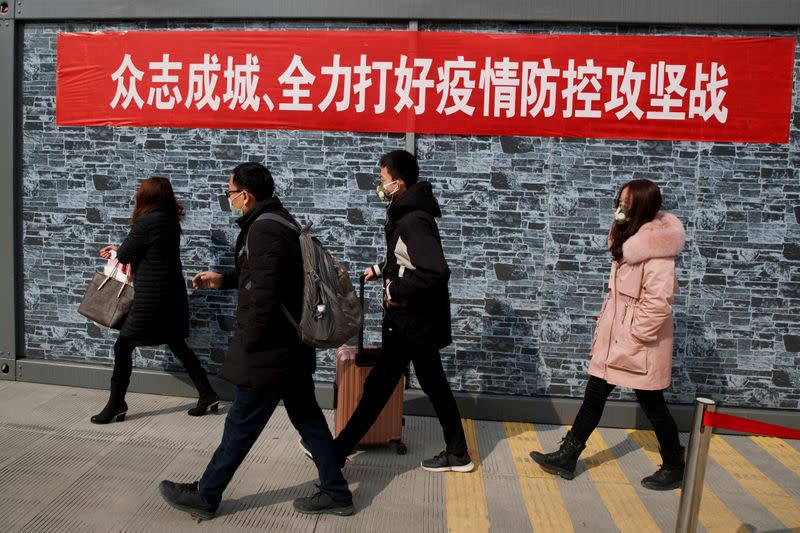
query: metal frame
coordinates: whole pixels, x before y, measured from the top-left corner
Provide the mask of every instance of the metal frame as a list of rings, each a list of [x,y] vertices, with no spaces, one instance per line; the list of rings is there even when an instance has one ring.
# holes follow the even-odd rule
[[[5,253],[0,254],[0,380],[16,380],[14,361],[18,358],[19,337],[17,328],[21,320],[17,310],[18,302],[16,284],[19,278],[17,260],[21,255],[17,231],[18,192],[15,184],[17,156],[17,133],[19,125],[19,115],[17,111],[18,79],[17,72],[16,27],[14,5],[14,0],[1,0],[0,6],[5,6],[6,13],[0,12],[0,247]]]
[[[232,3],[213,0],[59,0],[0,0],[9,10],[0,14],[0,250],[5,251],[0,256],[0,379],[103,388],[107,386],[110,369],[86,364],[22,359],[24,353],[20,226],[21,203],[20,170],[21,109],[20,94],[21,48],[18,44],[24,22],[70,20],[277,19],[408,20],[410,29],[417,29],[417,21],[558,22],[581,23],[772,26],[800,26],[800,3],[795,0],[618,0],[482,0],[338,0],[326,3],[315,0],[238,0]],[[571,423],[581,400],[464,394],[456,394],[463,415],[472,418],[516,420],[558,424]],[[177,374],[136,370],[131,390],[158,394],[193,395],[188,379]],[[602,424],[614,427],[643,427],[648,424],[635,402],[610,402]],[[757,413],[758,418],[780,424],[798,425],[800,414],[794,411],[740,409],[735,412]],[[421,391],[407,391],[405,405],[407,414],[433,415],[433,410]],[[679,425],[685,429],[689,424],[692,406],[672,406]],[[332,406],[332,386],[320,383],[318,396],[323,406]],[[413,152],[415,144],[414,133],[406,135],[406,148]],[[225,396],[226,384],[218,384]]]
[[[631,0],[404,0],[340,0],[325,2],[314,0],[239,0],[232,2],[220,2],[216,0],[138,0],[133,2],[101,0],[6,0],[17,5],[16,14],[18,19],[35,20],[140,19],[351,19],[510,21],[673,24],[746,25],[800,25],[800,4],[794,0]]]

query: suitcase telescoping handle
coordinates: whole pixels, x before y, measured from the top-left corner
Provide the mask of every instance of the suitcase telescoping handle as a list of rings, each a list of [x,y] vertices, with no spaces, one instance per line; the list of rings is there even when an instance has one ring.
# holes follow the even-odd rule
[[[362,273],[359,278],[359,296],[362,313],[362,320],[358,338],[358,352],[356,353],[361,353],[363,350],[364,328],[364,320],[365,310],[364,301],[365,279],[365,275]]]
[[[362,367],[368,367],[375,366],[377,359],[381,356],[382,352],[381,348],[377,347],[364,347],[364,325],[365,303],[364,299],[365,277],[362,273],[359,279],[359,295],[362,311],[362,323],[359,331],[358,344],[355,360],[355,365]]]

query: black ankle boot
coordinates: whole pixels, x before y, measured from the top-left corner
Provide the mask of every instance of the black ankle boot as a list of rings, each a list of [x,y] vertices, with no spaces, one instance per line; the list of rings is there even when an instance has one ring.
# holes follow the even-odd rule
[[[197,406],[188,410],[188,415],[193,416],[201,416],[205,415],[207,411],[215,412],[218,411],[219,405],[219,400],[216,394],[212,391],[210,395],[206,396],[202,396],[198,399]]]
[[[641,485],[648,489],[661,491],[677,489],[682,485],[685,464],[684,461],[684,448],[680,447],[678,450],[668,451],[660,450],[663,462],[659,469],[653,474],[641,480]]]
[[[116,404],[109,400],[109,401],[101,412],[91,417],[90,421],[94,424],[107,424],[115,420],[118,422],[124,421],[128,409],[127,405],[123,400],[121,404]]]
[[[552,474],[560,475],[562,478],[570,480],[574,478],[574,473],[578,458],[585,448],[585,444],[577,440],[570,431],[562,440],[559,450],[553,453],[545,454],[535,451],[530,453],[531,458],[542,467],[542,469]]]
[[[218,396],[209,382],[206,372],[198,364],[195,366],[187,365],[187,370],[190,377],[198,392],[198,401],[196,406],[188,411],[188,415],[193,416],[203,416],[207,411],[216,412],[219,406],[219,400]]]
[[[90,421],[95,424],[107,424],[115,420],[118,422],[124,421],[128,408],[124,399],[127,386],[112,382],[111,386],[109,399],[106,405],[100,413],[91,417]]]

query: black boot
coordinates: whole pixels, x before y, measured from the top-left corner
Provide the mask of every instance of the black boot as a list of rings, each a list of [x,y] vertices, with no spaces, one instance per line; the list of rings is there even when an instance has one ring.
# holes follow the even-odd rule
[[[188,415],[193,416],[201,416],[205,415],[207,411],[213,412],[217,412],[219,407],[219,400],[216,394],[212,391],[211,395],[207,396],[202,396],[198,399],[197,406],[188,410]]]
[[[531,458],[542,467],[542,469],[552,474],[560,475],[562,478],[570,480],[574,478],[574,473],[578,458],[585,448],[585,444],[579,441],[573,436],[572,432],[568,432],[562,440],[559,450],[553,453],[545,454],[535,451],[530,453]]]
[[[642,479],[641,484],[648,489],[662,491],[678,488],[682,485],[685,464],[684,461],[684,447],[680,447],[678,450],[668,451],[660,450],[663,462],[659,469],[652,475]]]
[[[107,424],[115,420],[118,422],[124,421],[128,408],[124,399],[126,394],[127,386],[116,382],[112,382],[110,388],[110,394],[108,402],[101,412],[91,417],[90,421],[95,424]]]
[[[219,407],[219,399],[216,393],[213,389],[204,370],[200,369],[196,374],[193,372],[189,374],[198,392],[199,398],[196,407],[188,410],[188,415],[193,416],[203,416],[207,411],[216,412]]]

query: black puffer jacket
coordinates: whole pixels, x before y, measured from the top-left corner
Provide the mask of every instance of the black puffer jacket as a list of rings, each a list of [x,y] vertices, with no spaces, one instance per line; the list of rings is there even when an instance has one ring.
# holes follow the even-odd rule
[[[443,348],[451,343],[451,317],[448,285],[450,273],[443,251],[437,224],[435,218],[441,216],[440,207],[432,192],[431,183],[424,181],[413,185],[398,199],[388,206],[385,231],[387,243],[387,259],[378,269],[385,282],[391,281],[388,291],[392,301],[400,303],[399,307],[386,307],[386,318],[393,322],[414,342],[422,345]]]
[[[120,262],[132,265],[134,273],[134,299],[132,308],[121,330],[120,335],[128,338],[138,345],[151,345],[164,344],[172,340],[186,338],[189,334],[189,320],[187,292],[180,257],[180,225],[176,218],[159,209],[155,209],[141,216],[133,223],[129,234],[117,250],[117,257]]]
[[[296,330],[281,311],[280,304],[283,303],[295,318],[300,316],[303,292],[303,268],[298,233],[274,220],[263,220],[253,223],[262,213],[273,212],[291,221],[292,217],[283,207],[278,198],[274,197],[258,203],[237,221],[241,229],[236,245],[236,269],[224,272],[223,288],[238,288],[237,328],[230,345],[227,357],[220,371],[221,376],[238,386],[261,389],[289,383],[296,377],[312,373],[315,369],[315,350],[301,342]],[[248,239],[248,252],[244,251],[245,239]]]

